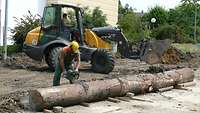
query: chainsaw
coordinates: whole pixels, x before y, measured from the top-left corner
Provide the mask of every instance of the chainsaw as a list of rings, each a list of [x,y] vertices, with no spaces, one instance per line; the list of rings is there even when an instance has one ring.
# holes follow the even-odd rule
[[[79,72],[71,69],[69,69],[69,70],[63,73],[64,74],[64,78],[68,79],[70,82],[70,84],[73,84],[75,80],[79,79]]]

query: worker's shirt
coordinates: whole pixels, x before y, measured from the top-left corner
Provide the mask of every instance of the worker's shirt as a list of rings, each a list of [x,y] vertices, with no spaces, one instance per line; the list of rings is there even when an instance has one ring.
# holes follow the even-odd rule
[[[64,59],[65,66],[66,64],[68,66],[72,64],[72,61],[77,61],[78,59],[78,55],[81,53],[77,52],[79,53],[74,53],[70,47],[64,47],[63,50],[65,54]]]

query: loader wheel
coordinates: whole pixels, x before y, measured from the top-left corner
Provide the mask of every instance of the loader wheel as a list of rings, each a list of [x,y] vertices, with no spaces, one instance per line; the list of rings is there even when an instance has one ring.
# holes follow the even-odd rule
[[[92,61],[91,62],[92,66],[92,70],[95,72],[107,74],[113,70],[114,66],[114,60],[112,55],[107,50],[103,49],[97,49],[94,53],[92,57]]]
[[[48,56],[44,59],[46,59],[46,62],[52,71],[56,70],[55,69],[56,64],[58,60],[58,55],[61,48],[62,47],[56,47],[52,49],[50,50],[52,51],[50,51]]]

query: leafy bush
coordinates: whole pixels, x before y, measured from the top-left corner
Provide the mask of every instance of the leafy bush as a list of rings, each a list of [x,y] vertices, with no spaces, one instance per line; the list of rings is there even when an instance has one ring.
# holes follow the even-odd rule
[[[40,22],[39,15],[32,15],[30,11],[28,11],[28,14],[23,16],[24,17],[17,19],[19,18],[14,17],[15,20],[13,20],[17,23],[16,26],[12,29],[11,30],[12,36],[12,40],[15,42],[13,43],[19,45],[19,49],[22,50],[23,44],[25,40],[27,33],[33,29],[39,26],[40,24]]]
[[[195,12],[195,7],[197,11],[197,41],[199,41],[199,37],[200,37],[198,32],[198,28],[200,25],[200,20],[198,15],[200,15],[200,6],[199,2],[195,3],[196,1],[200,1],[198,0],[181,0],[181,4],[173,9],[170,9],[168,13],[169,15],[169,24],[174,24],[182,28],[184,32],[189,38],[186,38],[185,41],[188,42],[194,42],[194,28]],[[196,7],[195,5],[196,3]]]
[[[19,46],[17,45],[7,45],[7,51],[8,55],[14,53],[19,52]],[[3,54],[4,48],[4,46],[0,46],[0,54]]]
[[[153,37],[157,39],[163,40],[164,39],[170,39],[174,41],[176,43],[193,43],[193,39],[189,38],[189,36],[187,36],[181,28],[175,25],[171,25],[165,24],[167,25],[163,25],[157,28],[152,31],[151,37]]]

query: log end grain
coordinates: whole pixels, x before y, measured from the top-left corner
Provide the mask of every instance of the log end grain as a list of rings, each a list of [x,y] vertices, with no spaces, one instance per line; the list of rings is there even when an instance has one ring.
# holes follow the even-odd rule
[[[31,110],[36,111],[42,111],[44,108],[44,104],[43,99],[40,93],[36,90],[33,90],[29,91],[29,105],[31,106]]]

